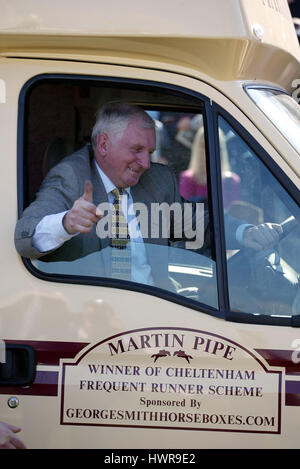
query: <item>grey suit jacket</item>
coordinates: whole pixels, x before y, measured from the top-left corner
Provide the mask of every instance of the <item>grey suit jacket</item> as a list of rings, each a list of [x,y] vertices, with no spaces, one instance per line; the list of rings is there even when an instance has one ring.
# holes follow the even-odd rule
[[[86,180],[91,180],[93,185],[93,199],[95,205],[108,201],[105,189],[96,167],[94,159],[88,145],[73,154],[66,157],[57,165],[49,171],[38,192],[34,201],[24,211],[16,226],[15,233],[15,245],[19,254],[26,258],[37,259],[41,258],[46,262],[71,261],[88,255],[94,252],[104,253],[101,261],[103,268],[103,276],[110,276],[110,263],[105,249],[109,246],[109,238],[100,239],[96,234],[96,225],[89,234],[79,234],[71,239],[55,250],[42,254],[33,247],[32,241],[35,228],[44,216],[69,210],[73,204],[84,192],[84,184]],[[154,163],[141,177],[137,185],[131,188],[131,192],[134,203],[142,203],[147,206],[149,217],[148,224],[151,228],[151,203],[160,204],[164,202],[170,206],[175,202],[182,203],[175,177],[167,166]],[[161,249],[154,250],[152,245],[167,246],[170,241],[175,240],[172,234],[172,218],[170,218],[170,235],[169,239],[163,236],[153,238],[149,236],[144,238],[145,246],[149,253],[148,258],[154,277],[157,270],[161,271],[163,265],[168,263],[163,261],[162,256],[165,250]],[[209,244],[208,218],[205,214],[204,226],[205,230],[205,245]],[[160,271],[157,275],[162,278]]]

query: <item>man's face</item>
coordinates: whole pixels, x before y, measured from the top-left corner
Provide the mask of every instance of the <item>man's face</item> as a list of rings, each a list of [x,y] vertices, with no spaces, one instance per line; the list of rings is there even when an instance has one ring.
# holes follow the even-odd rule
[[[151,154],[154,152],[156,143],[155,130],[150,128],[143,128],[139,126],[137,122],[130,122],[122,134],[101,134],[98,136],[96,158],[100,166],[105,173],[117,187],[127,187],[136,185],[144,171],[150,167]]]

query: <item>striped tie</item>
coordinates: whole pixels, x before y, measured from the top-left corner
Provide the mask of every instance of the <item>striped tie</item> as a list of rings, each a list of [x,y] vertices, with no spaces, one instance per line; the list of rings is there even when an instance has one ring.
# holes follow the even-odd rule
[[[112,212],[111,238],[112,256],[112,267],[111,271],[112,277],[125,280],[131,280],[131,252],[130,239],[127,221],[122,211],[122,196],[124,196],[124,190],[117,188],[111,191],[114,197]]]

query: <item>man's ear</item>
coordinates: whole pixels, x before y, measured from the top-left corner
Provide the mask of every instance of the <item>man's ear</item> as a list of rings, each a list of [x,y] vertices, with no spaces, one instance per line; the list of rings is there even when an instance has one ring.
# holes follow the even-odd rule
[[[97,150],[100,156],[104,157],[107,155],[109,140],[108,135],[104,133],[100,133],[102,134],[98,134],[97,139]]]

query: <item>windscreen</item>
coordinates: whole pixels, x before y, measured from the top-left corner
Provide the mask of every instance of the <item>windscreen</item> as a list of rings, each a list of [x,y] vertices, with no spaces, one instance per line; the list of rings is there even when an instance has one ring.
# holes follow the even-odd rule
[[[252,99],[256,104],[273,123],[290,143],[295,148],[298,153],[300,153],[300,105],[290,96],[283,91],[270,89],[258,88],[254,88],[247,88],[247,92]]]

